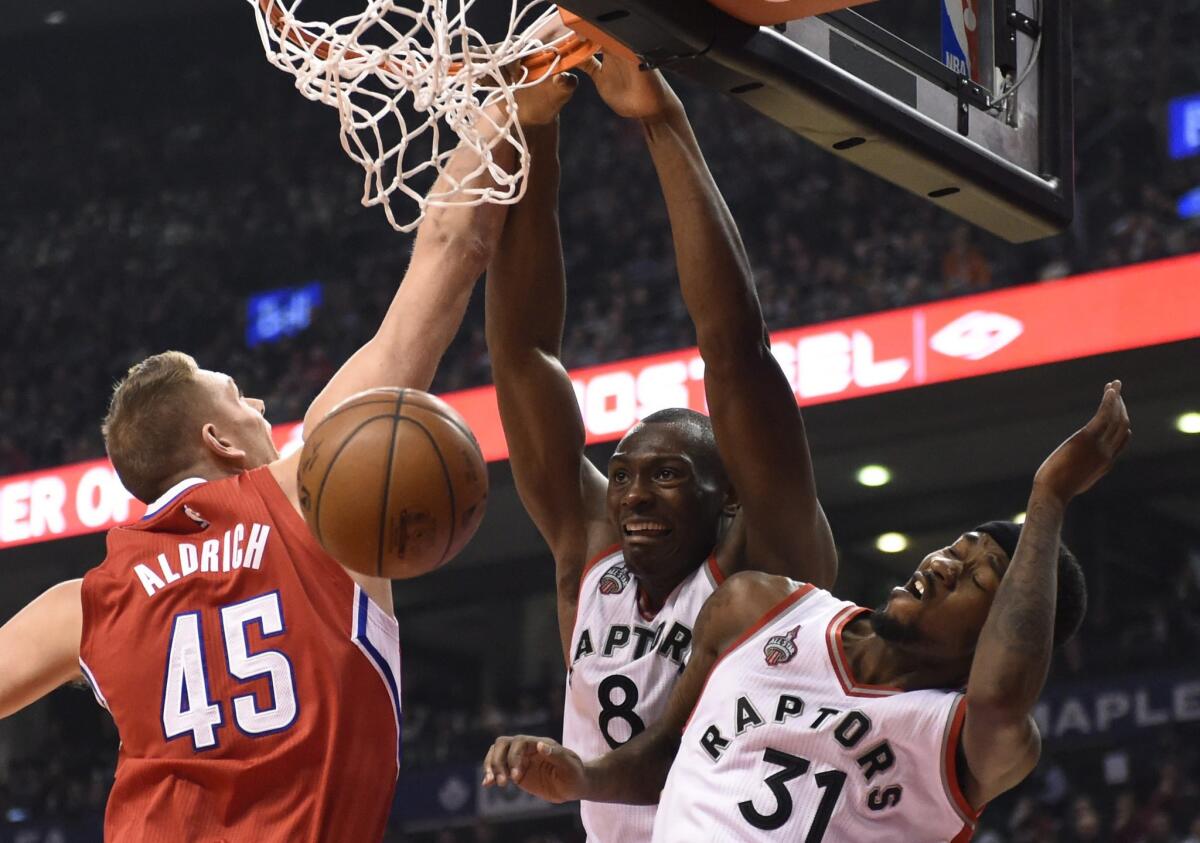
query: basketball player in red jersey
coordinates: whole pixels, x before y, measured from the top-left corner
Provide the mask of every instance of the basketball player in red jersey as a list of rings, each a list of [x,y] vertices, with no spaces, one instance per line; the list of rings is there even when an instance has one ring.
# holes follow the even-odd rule
[[[657,72],[639,72],[633,64],[611,57],[582,66],[616,114],[640,122],[658,174],[669,214],[684,298],[698,335],[711,418],[683,408],[649,414],[620,441],[604,475],[584,456],[585,429],[572,385],[559,359],[564,319],[564,276],[557,218],[557,134],[551,125],[530,136],[534,162],[526,197],[510,214],[487,280],[487,334],[499,404],[517,490],[555,558],[560,638],[569,669],[563,741],[585,758],[594,758],[627,740],[660,718],[691,647],[692,629],[701,606],[725,576],[749,567],[829,587],[836,576],[836,553],[828,525],[817,499],[804,427],[791,386],[773,356],[744,250],[731,216],[707,168],[680,101]],[[584,803],[582,817],[592,843],[637,843],[650,839],[655,810]]]
[[[384,835],[398,771],[400,704],[399,642],[389,581],[350,573],[322,551],[298,512],[297,453],[282,459],[274,448],[262,401],[244,396],[230,376],[201,369],[185,354],[167,351],[135,365],[115,391],[104,427],[107,450],[125,487],[151,506],[142,522],[109,531],[107,559],[83,578],[51,588],[0,629],[0,716],[6,716],[81,675],[115,720],[122,744],[105,820],[105,838],[119,843],[377,841]],[[310,430],[341,399],[379,385],[427,388],[502,229],[504,206],[432,207],[418,230],[409,267],[377,334],[345,363],[308,409],[304,422]],[[572,93],[574,79],[561,77],[519,94],[520,119],[528,126],[552,120]],[[474,153],[463,148],[449,164],[445,178],[462,181],[474,168]]]
[[[982,807],[1031,773],[1040,755],[1040,737],[1032,713],[1045,681],[1053,649],[1077,630],[1086,603],[1081,571],[1059,538],[1066,506],[1106,474],[1131,435],[1119,382],[1112,382],[1093,418],[1048,457],[1035,475],[1024,525],[990,521],[926,557],[906,585],[894,588],[883,606],[873,613],[788,578],[747,573],[732,577],[708,601],[697,624],[694,652],[662,719],[618,750],[589,763],[547,738],[501,738],[485,760],[485,783],[516,781],[522,788],[554,802],[576,799],[659,804],[653,842],[894,840],[915,843],[969,840]]]

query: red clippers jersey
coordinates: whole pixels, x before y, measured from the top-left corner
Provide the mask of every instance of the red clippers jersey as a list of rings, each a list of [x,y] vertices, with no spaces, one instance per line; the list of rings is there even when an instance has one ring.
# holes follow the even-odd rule
[[[383,836],[398,772],[399,720],[399,647],[396,621],[373,603],[337,562],[323,552],[266,467],[218,481],[186,481],[169,492],[142,522],[109,531],[107,559],[84,577],[81,665],[100,702],[112,713],[122,742],[105,820],[105,839],[114,843],[274,843],[379,841]]]

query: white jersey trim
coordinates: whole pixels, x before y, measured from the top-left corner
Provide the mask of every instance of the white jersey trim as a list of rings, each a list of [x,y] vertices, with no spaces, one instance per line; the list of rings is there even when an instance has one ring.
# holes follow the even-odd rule
[[[178,482],[148,506],[147,510],[142,519],[146,520],[152,517],[185,491],[195,486],[208,482],[204,478],[192,477]]]
[[[400,679],[401,671],[397,620],[379,608],[359,586],[355,583],[351,639],[379,675],[392,703],[396,728],[397,750],[397,779],[401,760],[401,734],[402,716]]]
[[[93,673],[80,656],[79,661],[84,677],[88,684],[98,704],[106,710],[110,710],[106,699]]]

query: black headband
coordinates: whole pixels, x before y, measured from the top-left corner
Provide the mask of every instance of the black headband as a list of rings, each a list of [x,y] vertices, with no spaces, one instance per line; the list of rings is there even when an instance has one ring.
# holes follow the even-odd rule
[[[983,533],[993,538],[996,542],[1006,553],[1011,563],[1021,531],[1021,525],[1011,521],[990,521],[975,527],[974,532]]]

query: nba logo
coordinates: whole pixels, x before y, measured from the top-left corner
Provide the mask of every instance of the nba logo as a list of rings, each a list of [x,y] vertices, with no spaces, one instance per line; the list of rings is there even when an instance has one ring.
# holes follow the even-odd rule
[[[978,83],[983,83],[980,65],[980,28],[978,0],[941,0],[942,16],[941,26],[943,62],[953,71]]]

